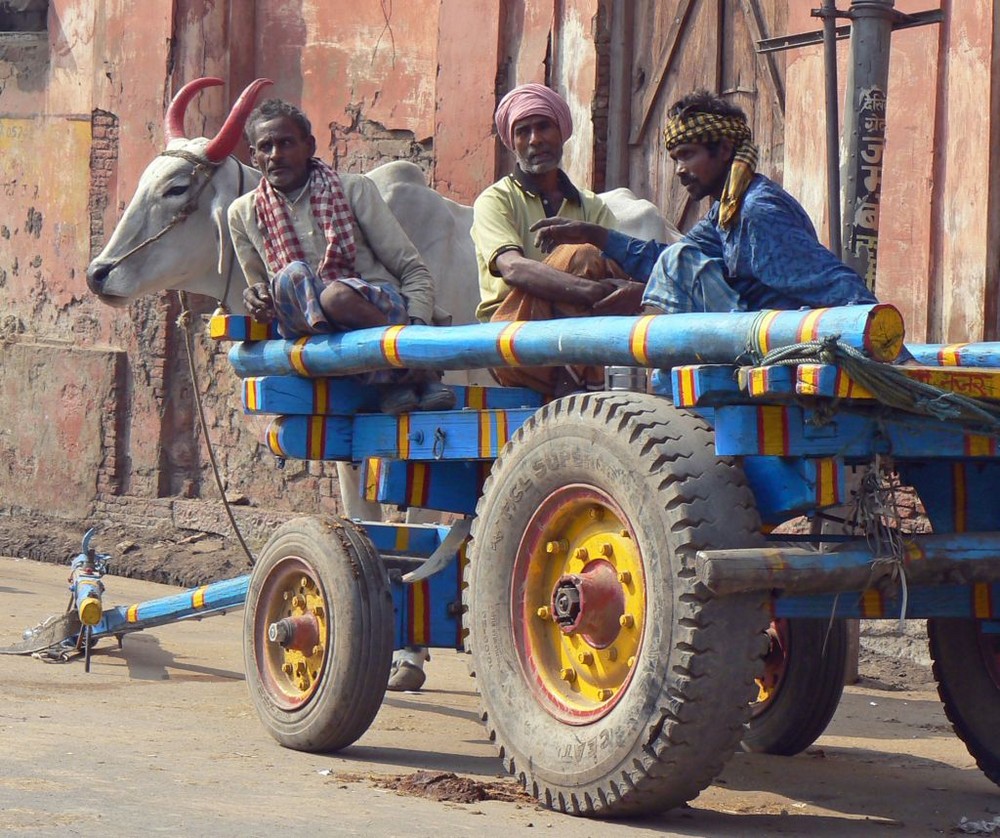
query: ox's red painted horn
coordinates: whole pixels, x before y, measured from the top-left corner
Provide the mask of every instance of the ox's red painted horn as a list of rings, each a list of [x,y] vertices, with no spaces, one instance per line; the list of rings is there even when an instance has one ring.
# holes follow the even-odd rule
[[[211,162],[219,162],[231,153],[238,143],[246,121],[254,107],[261,90],[266,86],[274,83],[270,79],[262,78],[254,81],[245,89],[233,107],[224,124],[216,136],[209,143],[205,150],[205,155]]]
[[[168,107],[165,117],[165,136],[167,144],[177,139],[185,139],[184,122],[186,109],[192,98],[205,88],[224,84],[222,79],[214,77],[206,77],[193,80],[182,87],[174,97]]]

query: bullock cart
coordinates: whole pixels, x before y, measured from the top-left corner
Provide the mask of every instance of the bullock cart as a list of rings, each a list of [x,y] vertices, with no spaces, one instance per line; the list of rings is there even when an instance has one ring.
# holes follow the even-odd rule
[[[506,768],[545,805],[577,815],[623,816],[675,807],[698,795],[738,747],[792,755],[816,740],[835,710],[843,689],[847,619],[926,619],[941,699],[954,728],[987,776],[1000,783],[1000,460],[1000,345],[910,346],[920,365],[894,366],[904,335],[897,310],[880,305],[805,311],[606,318],[447,327],[397,326],[285,342],[243,316],[216,315],[209,324],[213,337],[234,342],[229,354],[247,412],[273,415],[262,441],[276,457],[359,463],[368,500],[450,512],[451,525],[406,525],[311,517],[296,518],[275,531],[249,575],[153,602],[105,610],[86,631],[95,639],[245,604],[244,652],[250,696],[265,728],[284,746],[311,751],[347,748],[367,730],[383,698],[393,650],[409,645],[466,649],[481,694],[482,718]],[[530,390],[457,386],[458,406],[451,411],[393,416],[376,413],[377,394],[349,377],[372,368],[458,369],[565,363],[606,364],[649,371],[643,392],[613,390],[572,395],[546,403]],[[919,498],[933,532],[908,532],[895,504],[903,491]],[[780,525],[802,517],[815,523],[796,535]],[[825,515],[845,526],[819,526]]]

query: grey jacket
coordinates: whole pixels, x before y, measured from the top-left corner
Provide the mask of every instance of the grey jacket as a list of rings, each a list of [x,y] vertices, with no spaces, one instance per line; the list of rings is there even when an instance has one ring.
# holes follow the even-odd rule
[[[355,270],[357,276],[373,284],[390,284],[400,291],[406,302],[409,316],[431,324],[434,306],[433,280],[419,253],[394,216],[373,182],[364,175],[340,174],[346,199],[354,216],[354,237],[356,248]],[[264,238],[258,227],[254,207],[254,192],[238,197],[229,208],[228,218],[231,235],[237,257],[250,285],[272,280],[264,261]],[[315,241],[324,243],[321,254],[325,248],[325,235],[314,218]],[[307,254],[310,248],[304,243]]]

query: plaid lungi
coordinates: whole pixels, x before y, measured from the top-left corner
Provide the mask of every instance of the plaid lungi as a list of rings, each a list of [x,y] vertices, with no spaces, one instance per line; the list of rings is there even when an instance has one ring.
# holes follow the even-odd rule
[[[293,339],[309,335],[327,334],[344,331],[329,322],[320,305],[319,298],[325,285],[306,262],[297,261],[289,264],[274,277],[271,288],[279,331],[283,338]],[[405,302],[399,292],[391,285],[377,285],[358,278],[340,278],[332,281],[344,283],[360,294],[386,316],[390,325],[407,325],[408,315]],[[354,376],[366,384],[398,383],[406,373],[397,370],[381,370]]]

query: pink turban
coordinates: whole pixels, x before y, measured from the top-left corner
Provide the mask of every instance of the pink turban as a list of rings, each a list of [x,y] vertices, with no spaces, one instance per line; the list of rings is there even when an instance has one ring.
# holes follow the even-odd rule
[[[510,150],[514,150],[513,129],[516,122],[530,116],[548,116],[558,126],[564,143],[572,135],[573,127],[572,119],[568,104],[559,94],[544,85],[533,83],[528,83],[514,88],[502,98],[496,110],[495,119],[498,135],[505,146]]]

